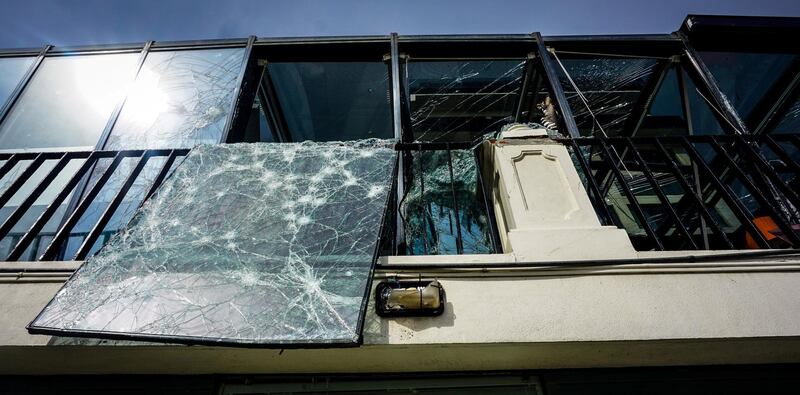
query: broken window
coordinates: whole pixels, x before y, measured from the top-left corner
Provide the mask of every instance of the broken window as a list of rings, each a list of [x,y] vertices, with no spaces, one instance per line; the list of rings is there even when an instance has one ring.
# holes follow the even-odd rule
[[[244,48],[228,48],[205,50],[161,51],[149,53],[132,87],[106,144],[105,149],[164,148],[189,148],[198,144],[219,142],[232,105],[237,86],[237,79],[244,62]]]
[[[375,260],[379,234],[391,186],[396,155],[388,141],[371,140],[349,143],[317,143],[202,145],[194,149],[124,230],[115,235],[99,253],[86,261],[28,328],[35,333],[142,339],[185,343],[282,345],[293,344],[354,344],[359,342],[368,286]]]
[[[471,141],[487,133],[499,131],[503,125],[514,121],[515,106],[519,97],[525,61],[521,60],[413,61],[413,57],[407,66],[408,90],[409,95],[411,124],[414,141]]]

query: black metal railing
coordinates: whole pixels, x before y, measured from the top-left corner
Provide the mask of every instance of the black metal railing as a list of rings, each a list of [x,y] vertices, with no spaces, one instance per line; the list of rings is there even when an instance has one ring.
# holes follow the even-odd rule
[[[730,249],[800,247],[800,147],[800,138],[796,135],[758,135],[736,136],[658,137],[627,138],[623,137],[562,139],[561,142],[571,147],[574,161],[597,213],[603,223],[626,229],[637,250]]]
[[[7,253],[2,259],[12,261],[34,257],[40,260],[72,259],[83,260],[90,254],[99,238],[106,241],[114,231],[106,229],[113,216],[151,159],[163,156],[163,163],[146,180],[149,184],[140,198],[139,206],[156,191],[178,159],[188,154],[189,149],[153,149],[145,150],[0,153],[0,179],[6,187],[0,195],[0,207],[5,211],[0,226],[0,238],[7,247]],[[75,231],[76,226],[101,192],[112,179],[119,181],[111,198],[88,231]],[[69,239],[79,239],[79,245],[73,254],[64,257],[65,242]],[[21,220],[27,216],[36,218],[20,230]],[[132,168],[120,165],[129,158],[136,163]],[[36,217],[34,206],[44,209]],[[43,228],[56,224],[55,231]],[[66,170],[76,165],[80,166],[73,172]],[[49,170],[43,165],[48,162],[53,163]],[[42,198],[46,202],[37,204]]]
[[[500,244],[491,197],[491,186],[485,184],[481,170],[482,166],[477,150],[468,143],[400,143],[395,146],[400,155],[400,166],[398,175],[402,183],[402,195],[398,197],[396,187],[390,199],[392,226],[384,237],[390,240],[389,246],[385,243],[384,252],[393,255],[444,255],[502,252]]]

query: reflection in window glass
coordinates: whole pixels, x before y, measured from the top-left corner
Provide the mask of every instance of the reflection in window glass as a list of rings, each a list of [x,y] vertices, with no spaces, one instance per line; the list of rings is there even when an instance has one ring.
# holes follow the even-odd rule
[[[789,54],[767,53],[721,52],[707,52],[700,52],[701,59],[708,67],[721,90],[730,101],[749,128],[755,128],[761,120],[751,118],[752,113],[759,103],[787,70],[796,59],[797,55]]]
[[[9,99],[11,94],[34,61],[34,57],[16,57],[14,58],[0,58],[0,108]]]
[[[90,148],[95,146],[114,108],[123,94],[135,70],[138,54],[112,54],[51,57],[45,59],[0,127],[0,149],[15,149],[61,147],[71,147]]]
[[[319,141],[342,141],[367,138],[389,138],[393,137],[392,124],[392,116],[389,91],[388,67],[381,62],[298,62],[296,63],[268,63],[268,71],[276,88],[279,104],[283,112],[292,140],[297,142],[306,140]]]
[[[637,136],[648,136],[687,135],[688,131],[683,102],[681,96],[681,88],[678,78],[678,73],[682,71],[676,66],[671,66],[667,71],[651,103],[647,113],[638,129],[635,132]]]
[[[525,61],[521,60],[501,61],[442,61],[410,62],[407,67],[412,126],[415,140],[422,141],[471,141],[484,134],[499,130],[504,124],[513,122],[515,104],[519,95]]]
[[[559,81],[566,94],[576,122],[581,134],[585,136],[605,134],[612,136],[621,132],[633,108],[650,79],[654,77],[654,70],[659,61],[654,59],[628,58],[588,58],[584,59],[561,59],[564,67],[572,80],[585,97],[589,105],[584,104],[575,88],[559,67]],[[597,118],[596,123],[592,114]]]
[[[453,175],[451,179],[447,151],[432,151],[412,152],[412,163],[410,168],[412,177],[407,193],[401,203],[403,227],[406,240],[406,254],[411,255],[450,255],[457,254],[457,237],[461,235],[464,254],[478,254],[495,252],[492,245],[492,236],[483,196],[478,179],[478,164],[472,151],[468,150],[453,150],[451,154]]]
[[[238,75],[243,63],[244,48],[155,52],[149,53],[127,98],[105,149],[186,148],[203,143],[217,143],[221,137],[234,97]]]

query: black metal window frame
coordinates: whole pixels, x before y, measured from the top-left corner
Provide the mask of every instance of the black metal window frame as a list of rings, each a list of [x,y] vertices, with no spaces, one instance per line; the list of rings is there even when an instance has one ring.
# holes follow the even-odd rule
[[[402,151],[396,194],[401,195],[406,188],[404,174],[410,174],[408,153],[414,150],[450,150],[459,148],[457,144],[447,143],[443,146],[414,144],[408,112],[408,88],[404,65],[410,56],[453,60],[514,58],[526,60],[521,92],[515,107],[515,121],[527,122],[522,115],[523,101],[531,88],[529,82],[533,70],[544,76],[546,86],[555,101],[561,117],[559,128],[567,138],[577,139],[580,135],[564,92],[557,78],[557,67],[548,54],[550,49],[580,49],[594,51],[614,50],[636,54],[648,53],[660,56],[678,56],[689,76],[716,107],[723,127],[729,134],[745,134],[749,132],[736,112],[727,101],[692,45],[693,38],[683,29],[677,33],[663,35],[565,36],[542,37],[539,33],[512,35],[401,36],[395,33],[383,36],[288,38],[258,38],[254,36],[240,39],[161,42],[150,41],[132,44],[70,47],[56,47],[46,45],[40,49],[0,50],[0,57],[35,56],[35,60],[0,111],[0,123],[7,115],[46,57],[94,54],[139,53],[135,78],[149,53],[156,51],[228,48],[245,48],[245,65],[241,68],[234,97],[220,142],[234,142],[235,136],[232,132],[245,126],[262,79],[262,65],[258,60],[266,55],[266,60],[307,60],[311,61],[373,59],[380,54],[388,66],[390,81],[389,87],[392,107],[392,126],[395,138],[399,141],[398,150]],[[281,108],[275,99],[274,92],[265,98],[271,126],[278,130],[285,125]],[[93,152],[101,154],[124,103],[124,97],[116,105]],[[767,18],[777,22],[779,31],[800,26],[800,18]],[[752,29],[752,18],[732,18],[732,29]],[[80,194],[75,195],[68,211],[73,213],[79,204]],[[85,189],[89,171],[78,182],[77,188]],[[646,100],[651,100],[657,85],[648,93]],[[635,108],[646,111],[641,102]],[[800,87],[791,94],[800,94]],[[52,155],[27,153],[23,155]],[[697,16],[689,16],[686,23]],[[496,244],[496,233],[492,240]],[[5,156],[21,155],[12,153]]]
[[[732,52],[775,53],[787,53],[800,55],[800,44],[791,38],[800,36],[800,18],[784,17],[765,17],[688,15],[685,19],[676,35],[681,38],[696,66],[704,72],[710,85],[717,87],[718,83],[716,78],[707,67],[697,52],[702,50]],[[768,132],[779,121],[775,116],[788,109],[791,104],[800,98],[800,56],[776,79],[774,84],[759,101],[747,119],[743,119],[728,100],[722,100],[724,108],[744,133],[759,134]],[[724,98],[724,93],[717,89],[721,95],[719,99]]]

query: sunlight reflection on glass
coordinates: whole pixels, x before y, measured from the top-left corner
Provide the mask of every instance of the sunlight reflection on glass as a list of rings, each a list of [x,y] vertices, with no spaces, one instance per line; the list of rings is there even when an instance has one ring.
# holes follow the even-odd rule
[[[170,51],[150,52],[131,90],[105,148],[110,149],[178,148],[189,148],[198,144],[218,142],[222,135],[234,96],[238,75],[243,63],[244,48],[229,48],[225,49]]]

